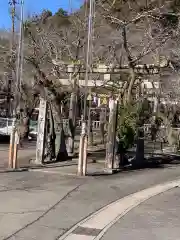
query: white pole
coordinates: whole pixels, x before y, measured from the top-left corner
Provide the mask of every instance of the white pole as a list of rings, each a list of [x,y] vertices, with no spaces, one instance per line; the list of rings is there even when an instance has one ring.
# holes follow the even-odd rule
[[[41,165],[44,161],[44,154],[45,136],[45,132],[47,113],[47,101],[45,99],[41,98],[40,101],[39,109],[38,124],[37,144],[36,147],[36,159],[35,163]]]
[[[82,129],[80,139],[81,146],[80,144],[79,148],[80,152],[79,157],[79,164],[81,164],[83,161],[83,170],[81,169],[82,167],[80,166],[82,165],[78,166],[78,175],[81,175],[86,173],[87,165],[87,159],[86,161],[87,155],[87,145],[85,142],[87,135],[87,105],[88,85],[89,73],[91,68],[92,60],[92,46],[91,48],[92,40],[92,28],[93,18],[92,20],[93,13],[92,15],[93,9],[93,4],[94,0],[90,0],[89,14],[88,19],[88,38],[87,42],[86,61],[85,82],[85,88],[84,107],[84,111],[82,125]],[[81,149],[83,149],[83,154],[81,154]]]
[[[17,103],[15,104],[19,104],[15,107],[20,107],[18,106],[20,103],[21,90],[22,76],[22,72],[23,68],[22,70],[23,64],[23,26],[24,10],[24,0],[22,0],[21,3],[21,9],[20,26],[19,42],[18,47],[18,56],[17,60],[18,60],[17,64],[16,81],[17,79],[16,84],[17,97],[18,95]]]
[[[22,74],[23,62],[22,46],[23,38],[23,26],[24,8],[24,0],[22,0],[21,3],[21,7],[20,26],[19,40],[18,47],[17,65],[16,76],[16,82],[15,87],[16,85],[15,94],[15,102],[14,117],[16,118],[20,107],[21,89]],[[17,122],[13,121],[12,132],[10,142],[9,162],[9,166],[15,168],[17,167],[17,155],[19,140],[15,141],[15,139],[19,139],[18,138],[14,136],[18,134],[16,127],[16,123]]]

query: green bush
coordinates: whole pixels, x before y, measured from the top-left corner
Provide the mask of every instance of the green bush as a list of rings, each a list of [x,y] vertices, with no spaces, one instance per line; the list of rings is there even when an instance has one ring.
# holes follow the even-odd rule
[[[118,119],[117,126],[118,136],[120,140],[121,148],[122,151],[125,151],[133,146],[135,142],[137,134],[137,130],[141,127],[147,122],[151,115],[152,110],[149,104],[146,100],[143,100],[143,102],[139,102],[138,104],[122,106],[120,106],[118,115]]]
[[[119,138],[121,143],[121,150],[125,151],[129,148],[133,146],[135,140],[137,125],[138,114],[137,107],[135,106],[129,105],[125,107],[120,107],[118,117],[117,127],[118,135]]]

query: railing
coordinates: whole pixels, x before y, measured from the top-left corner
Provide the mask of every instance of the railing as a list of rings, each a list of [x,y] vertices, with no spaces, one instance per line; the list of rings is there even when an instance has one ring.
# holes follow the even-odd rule
[[[100,121],[92,121],[92,128],[95,129],[99,129],[100,127]],[[82,120],[77,120],[76,122],[76,126],[77,128],[81,128],[82,124]],[[64,126],[68,126],[68,119],[63,119],[63,124]]]
[[[144,124],[144,132],[147,133],[151,130],[151,126],[153,125],[150,124]],[[160,129],[166,129],[166,126],[162,125],[161,124]],[[180,128],[174,128],[172,129],[179,130],[180,130]]]
[[[14,119],[10,118],[11,119],[7,118],[0,118],[0,135],[5,135],[9,136],[8,135],[10,136],[12,129],[12,127]]]
[[[100,127],[100,121],[92,121],[92,128],[95,129],[99,129]],[[82,120],[78,120],[76,124],[77,127],[81,127],[82,125]]]
[[[0,134],[9,135],[11,134],[13,119],[4,118],[0,118]],[[37,121],[31,121],[30,124],[30,128],[33,132],[37,132],[38,124],[37,126]],[[92,128],[95,129],[100,129],[100,121],[92,121]],[[145,134],[150,132],[151,130],[151,124],[144,124],[144,132]],[[68,128],[68,119],[63,119],[63,124],[65,132]],[[76,121],[76,126],[77,128],[81,128],[82,124],[82,119],[81,121],[80,119]],[[163,130],[167,129],[166,128],[166,127],[162,125],[161,128]],[[172,128],[175,130],[180,131],[180,128]],[[59,126],[59,124],[56,125]]]

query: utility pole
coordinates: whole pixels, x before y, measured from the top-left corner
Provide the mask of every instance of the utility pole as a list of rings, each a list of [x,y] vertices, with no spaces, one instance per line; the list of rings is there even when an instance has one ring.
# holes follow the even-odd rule
[[[106,154],[105,167],[107,172],[109,173],[113,173],[113,171],[116,167],[117,169],[117,165],[115,161],[115,148],[116,136],[117,120],[118,102],[117,100],[112,99],[111,101],[110,108],[109,121],[108,128],[108,132],[106,148]]]
[[[68,157],[72,158],[74,155],[74,142],[76,126],[77,105],[77,92],[78,88],[77,87],[78,73],[77,76],[73,76],[74,68],[75,70],[74,64],[70,64],[72,65],[68,65],[68,71],[70,71],[69,76],[69,80],[71,84],[72,82],[72,91],[70,99],[69,112],[69,131],[67,143],[67,147]],[[71,15],[73,11],[72,4],[72,0],[69,0],[69,14]]]
[[[92,63],[92,42],[93,22],[93,13],[94,7],[93,9],[94,0],[90,0],[89,10],[88,21],[88,32],[86,57],[86,61],[85,80],[85,84],[84,105],[84,109],[82,121],[82,127],[80,139],[79,154],[78,171],[78,175],[86,175],[87,167],[87,146],[88,142],[87,131],[87,104],[88,88],[89,72],[91,71]]]
[[[73,87],[70,99],[69,114],[69,135],[67,143],[67,150],[69,158],[74,156],[74,142],[76,126],[76,122],[77,108],[77,87],[78,75],[75,77],[71,76],[73,75],[72,73],[74,69],[74,65],[72,64],[73,65],[68,65],[68,69],[69,69],[71,73],[69,75],[69,79],[73,86],[71,87]]]
[[[12,132],[11,134],[9,156],[9,167],[16,169],[17,167],[17,156],[19,141],[20,137],[18,132],[17,129],[17,121],[18,115],[20,118],[20,111],[21,91],[22,76],[23,60],[23,28],[24,8],[24,0],[22,0],[20,4],[21,8],[20,24],[20,28],[18,45],[18,49],[17,64],[16,73],[15,92],[15,99],[14,114],[15,121],[13,121]]]
[[[6,116],[7,118],[11,116],[12,112],[10,111],[12,110],[11,105],[12,86],[13,78],[13,69],[11,69],[14,65],[14,59],[15,41],[15,21],[16,7],[17,1],[15,0],[10,0],[9,3],[11,10],[12,27],[11,30],[11,41],[10,48],[11,54],[10,65],[10,69],[8,69],[7,82],[7,101]]]

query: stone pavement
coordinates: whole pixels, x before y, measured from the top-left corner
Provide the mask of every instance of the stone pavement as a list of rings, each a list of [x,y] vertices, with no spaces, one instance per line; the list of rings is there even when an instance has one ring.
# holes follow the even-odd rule
[[[178,179],[180,175],[180,165],[172,166],[169,165],[164,168],[148,169],[133,171],[119,173],[115,175],[86,177],[67,176],[66,173],[62,174],[64,167],[58,167],[53,170],[57,172],[43,172],[43,170],[27,172],[1,173],[0,177],[0,239],[4,240],[8,239],[13,240],[28,240],[33,239],[53,240],[58,239],[76,224],[103,207],[115,201],[134,193],[161,183]],[[81,238],[75,238],[80,240]]]

